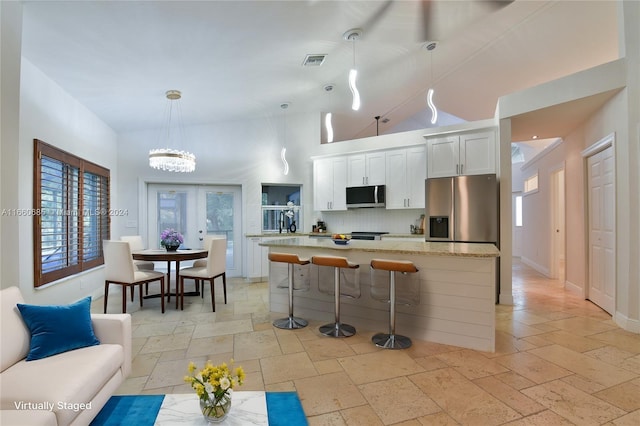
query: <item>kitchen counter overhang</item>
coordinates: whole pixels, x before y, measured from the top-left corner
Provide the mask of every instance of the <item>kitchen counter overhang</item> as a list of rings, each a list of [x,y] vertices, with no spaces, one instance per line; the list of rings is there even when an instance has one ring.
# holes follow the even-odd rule
[[[373,241],[363,240],[350,240],[348,245],[337,245],[329,238],[310,238],[299,237],[295,238],[281,238],[263,241],[260,245],[271,247],[279,247],[320,249],[332,249],[346,252],[357,251],[384,254],[382,253],[417,255],[471,257],[494,258],[499,257],[499,251],[494,244],[476,243],[396,241],[377,240]],[[347,252],[342,256],[348,256]]]
[[[362,266],[356,271],[342,271],[343,279],[360,284],[361,296],[355,299],[342,298],[341,320],[365,331],[380,332],[388,329],[388,303],[379,302],[371,297],[371,284],[370,261],[375,258],[406,260],[412,261],[419,270],[412,279],[416,279],[419,292],[419,303],[412,305],[398,305],[396,311],[396,332],[418,339],[491,352],[495,350],[495,295],[497,259],[500,254],[495,245],[437,242],[352,240],[348,245],[336,245],[329,239],[317,239],[305,237],[266,239],[261,244],[273,252],[293,253],[308,258],[318,254],[342,256]],[[321,293],[318,288],[320,281],[324,285],[333,280],[333,274],[325,268],[312,265],[294,268],[296,287],[308,287],[308,291],[296,291],[294,295],[295,316],[320,321],[330,321],[333,317],[334,301],[333,296]],[[271,312],[288,313],[287,269],[285,264],[271,263],[269,277]]]

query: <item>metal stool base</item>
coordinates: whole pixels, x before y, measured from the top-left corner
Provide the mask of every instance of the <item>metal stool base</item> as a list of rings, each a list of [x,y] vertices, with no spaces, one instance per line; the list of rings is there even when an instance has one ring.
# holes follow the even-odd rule
[[[322,334],[331,337],[335,337],[339,338],[344,337],[350,337],[356,334],[356,329],[352,326],[347,324],[335,323],[329,323],[331,324],[326,324],[320,327],[319,330]]]
[[[306,327],[308,324],[307,320],[301,318],[290,316],[290,317],[278,319],[273,322],[273,326],[282,329],[298,329]]]
[[[388,349],[404,349],[409,348],[412,344],[410,338],[401,335],[393,334],[378,333],[372,337],[372,342],[378,347]]]

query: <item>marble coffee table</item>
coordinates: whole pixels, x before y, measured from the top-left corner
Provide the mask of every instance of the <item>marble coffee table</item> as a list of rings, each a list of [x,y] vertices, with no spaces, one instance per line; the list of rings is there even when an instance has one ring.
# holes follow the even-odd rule
[[[197,395],[193,394],[166,394],[156,419],[155,425],[160,426],[189,425],[208,425],[201,412]],[[268,420],[265,391],[239,391],[233,393],[232,400],[232,407],[228,416],[221,425],[237,426],[258,425],[268,425]]]

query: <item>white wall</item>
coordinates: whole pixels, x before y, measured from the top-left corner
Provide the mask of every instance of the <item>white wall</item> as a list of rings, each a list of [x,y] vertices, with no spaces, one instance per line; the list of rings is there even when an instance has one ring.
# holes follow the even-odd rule
[[[521,253],[522,262],[548,276],[551,268],[550,247],[553,231],[553,227],[551,203],[552,199],[551,176],[552,171],[562,167],[565,159],[565,144],[561,143],[537,158],[535,161],[527,163],[520,169],[520,177],[524,180],[538,173],[538,190],[534,192],[523,195],[523,225],[521,231],[523,243]]]
[[[116,134],[106,125],[27,60],[23,58],[21,70],[20,93],[20,128],[18,166],[19,173],[18,178],[13,184],[13,190],[18,193],[18,207],[23,208],[33,208],[33,139],[38,139],[85,159],[110,169],[112,182],[118,182],[117,158],[116,153],[117,143]],[[101,295],[104,283],[103,267],[99,267],[85,273],[47,285],[36,290],[33,286],[33,245],[32,216],[18,217],[19,239],[18,256],[12,259],[19,265],[19,285],[26,300],[30,302],[46,304],[65,303],[92,294]],[[118,206],[118,194],[112,188],[111,201],[113,206]]]
[[[18,179],[18,162],[19,114],[20,96],[19,92],[21,53],[21,40],[22,6],[20,2],[0,2],[0,148],[0,163],[1,167],[0,180],[0,208],[5,209],[14,209],[18,207],[18,189],[15,184]],[[0,218],[0,271],[0,288],[10,287],[19,281],[19,269],[13,257],[9,255],[15,248],[16,242],[20,242],[18,231],[18,216],[3,214]]]

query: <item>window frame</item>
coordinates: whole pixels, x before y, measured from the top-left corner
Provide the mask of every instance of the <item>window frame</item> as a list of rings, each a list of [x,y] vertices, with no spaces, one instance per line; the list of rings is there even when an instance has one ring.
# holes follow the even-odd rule
[[[537,170],[535,173],[524,179],[523,184],[523,195],[527,195],[539,192],[539,174]]]
[[[33,244],[34,266],[34,287],[39,287],[99,266],[104,264],[102,241],[110,238],[110,195],[111,191],[110,170],[101,166],[59,149],[40,140],[34,138],[33,207]],[[43,198],[43,156],[62,165],[63,171],[60,177],[64,203],[62,212],[57,211],[53,216],[64,216],[61,234],[66,243],[66,250],[62,266],[43,273],[43,238],[42,219],[47,213]],[[99,177],[92,183],[86,183],[84,174],[89,174]],[[77,170],[77,182],[70,183],[73,179],[69,171],[71,167]],[[92,194],[85,194],[85,189],[94,190]],[[85,239],[86,231],[91,232]],[[91,206],[86,202],[92,201]],[[90,185],[86,189],[85,184]]]

